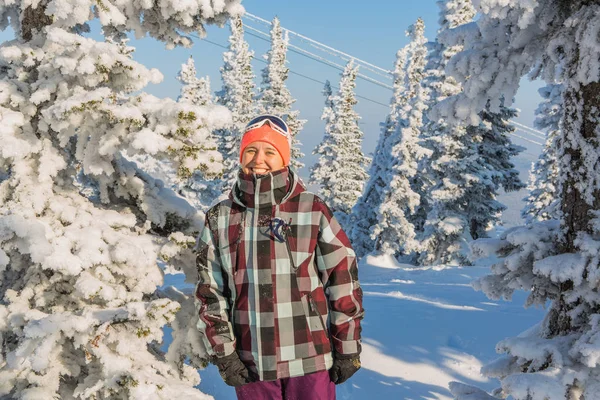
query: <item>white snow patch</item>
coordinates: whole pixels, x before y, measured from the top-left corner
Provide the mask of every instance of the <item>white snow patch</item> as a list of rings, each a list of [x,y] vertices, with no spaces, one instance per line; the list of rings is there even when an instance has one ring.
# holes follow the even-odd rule
[[[402,264],[398,263],[396,259],[392,256],[387,254],[383,254],[375,255],[370,254],[364,257],[364,262],[371,266],[382,268],[391,269],[402,269],[404,268]]]
[[[411,280],[393,279],[389,282],[395,283],[410,284],[415,284],[415,281]]]
[[[448,387],[449,382],[456,380],[442,368],[434,363],[422,362],[417,362],[413,363],[404,361],[400,359],[388,356],[372,345],[363,342],[363,352],[361,356],[362,366],[364,368],[390,378],[397,378],[401,381],[393,383],[403,387],[403,382],[414,382],[429,385],[435,385],[444,388]],[[477,373],[481,365],[479,361],[471,356],[448,349],[444,348],[441,352],[448,357],[443,363],[446,368],[449,367],[454,371],[473,380],[483,382],[487,380]],[[449,400],[452,398],[442,393],[430,391],[431,399]],[[382,380],[381,384],[391,384]]]
[[[406,295],[398,291],[386,293],[368,292],[362,293],[365,295],[383,297],[391,297],[399,299],[414,301],[429,304],[440,308],[457,310],[470,311],[486,311],[483,309],[471,306],[462,306],[443,303],[414,296]]]

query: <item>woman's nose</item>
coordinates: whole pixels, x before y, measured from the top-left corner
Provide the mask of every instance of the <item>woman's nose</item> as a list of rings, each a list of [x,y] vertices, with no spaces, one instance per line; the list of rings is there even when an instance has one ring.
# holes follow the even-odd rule
[[[256,152],[254,159],[255,163],[260,164],[263,160],[264,162],[264,152],[260,150]]]

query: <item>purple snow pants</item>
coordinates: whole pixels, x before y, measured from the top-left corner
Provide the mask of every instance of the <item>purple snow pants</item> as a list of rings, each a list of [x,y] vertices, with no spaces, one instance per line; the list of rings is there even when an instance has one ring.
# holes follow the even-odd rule
[[[336,400],[335,385],[330,379],[328,371],[321,371],[307,375],[264,382],[260,381],[251,383],[235,388],[238,400]]]

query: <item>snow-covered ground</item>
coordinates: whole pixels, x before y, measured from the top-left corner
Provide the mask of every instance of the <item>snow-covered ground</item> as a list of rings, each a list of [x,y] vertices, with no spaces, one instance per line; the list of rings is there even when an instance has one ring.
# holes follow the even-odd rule
[[[523,309],[525,293],[515,295],[512,302],[493,302],[471,288],[469,282],[489,271],[487,267],[463,267],[420,269],[379,258],[368,258],[360,264],[360,278],[364,293],[365,318],[363,322],[363,339],[362,368],[352,379],[337,388],[338,399],[452,399],[447,387],[449,381],[460,381],[476,385],[488,391],[498,386],[498,382],[482,377],[479,372],[481,365],[495,359],[494,345],[505,337],[514,336],[538,322],[543,316],[543,309]],[[235,391],[224,384],[213,365],[201,371],[201,390],[219,400],[236,400]],[[181,285],[182,275],[169,276],[169,284]]]
[[[495,344],[504,338],[517,335],[543,319],[544,310],[523,307],[527,293],[517,292],[511,302],[492,302],[483,294],[472,289],[469,282],[489,272],[489,266],[435,268],[423,269],[385,259],[371,257],[360,262],[359,273],[364,292],[364,305],[362,369],[348,381],[337,388],[338,400],[383,399],[453,399],[447,387],[450,381],[460,381],[472,384],[489,391],[499,386],[499,382],[482,377],[479,372],[481,366],[496,358]],[[522,224],[520,212],[527,189],[516,192],[501,192],[498,200],[508,207],[501,217],[504,225],[496,227],[490,234],[499,234],[506,228]],[[202,381],[198,388],[218,400],[236,400],[234,389],[224,384],[216,368],[212,365],[200,372]],[[532,147],[512,159],[523,180],[527,181],[530,164],[537,158],[539,149]],[[167,275],[165,285],[183,286],[183,275]],[[528,144],[517,139],[519,146]]]
[[[497,356],[494,351],[496,342],[508,336],[513,336],[526,329],[542,318],[542,310],[524,309],[522,305],[525,294],[521,293],[510,302],[492,302],[481,293],[474,291],[469,284],[474,278],[485,274],[490,270],[485,267],[473,267],[434,269],[416,269],[407,265],[394,265],[392,261],[371,260],[361,265],[360,276],[365,295],[364,302],[366,313],[363,334],[364,350],[362,358],[363,368],[350,383],[340,387],[339,394],[342,399],[390,398],[399,399],[452,399],[447,387],[452,380],[475,384],[484,389],[491,389],[498,386],[497,382],[489,381],[479,374],[480,367]]]

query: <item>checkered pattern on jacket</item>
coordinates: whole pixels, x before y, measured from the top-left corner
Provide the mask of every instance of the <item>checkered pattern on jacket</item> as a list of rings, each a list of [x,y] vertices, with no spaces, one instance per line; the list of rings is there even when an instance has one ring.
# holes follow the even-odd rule
[[[199,275],[196,296],[199,309],[199,328],[207,342],[207,348],[217,357],[226,356],[237,350],[242,360],[259,379],[265,381],[297,376],[328,369],[332,366],[332,347],[340,354],[355,354],[360,352],[360,321],[363,317],[362,298],[355,255],[345,234],[329,209],[317,195],[307,192],[295,173],[287,168],[259,179],[241,172],[229,198],[207,211],[205,228],[199,238],[197,260]],[[284,220],[279,229],[274,229],[274,221]]]

